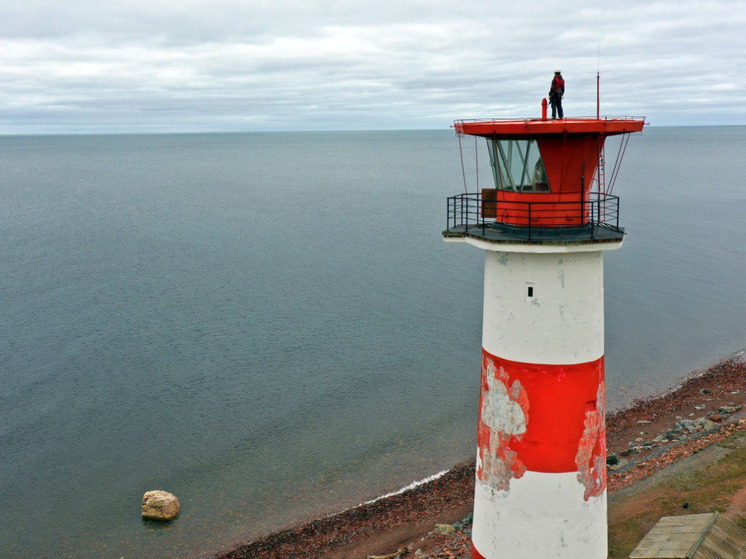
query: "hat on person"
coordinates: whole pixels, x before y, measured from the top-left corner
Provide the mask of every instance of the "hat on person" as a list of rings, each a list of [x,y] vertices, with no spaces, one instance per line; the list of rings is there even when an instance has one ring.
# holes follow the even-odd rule
[[[560,69],[556,69],[555,72],[557,74],[561,73],[561,70]]]

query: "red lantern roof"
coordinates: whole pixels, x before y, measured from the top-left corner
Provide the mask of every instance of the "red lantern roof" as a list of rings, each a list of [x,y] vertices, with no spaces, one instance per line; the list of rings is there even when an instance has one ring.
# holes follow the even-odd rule
[[[461,120],[455,122],[454,127],[458,133],[478,136],[503,138],[520,137],[526,138],[553,135],[592,135],[607,136],[641,131],[645,123],[643,118],[630,117],[608,118],[571,118],[555,120],[546,119],[480,120]]]

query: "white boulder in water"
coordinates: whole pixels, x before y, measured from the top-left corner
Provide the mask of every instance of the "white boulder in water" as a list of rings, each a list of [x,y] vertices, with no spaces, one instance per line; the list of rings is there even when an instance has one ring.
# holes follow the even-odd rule
[[[168,492],[160,490],[153,490],[145,493],[143,497],[142,506],[142,517],[147,519],[167,521],[177,517],[180,511],[179,498]]]

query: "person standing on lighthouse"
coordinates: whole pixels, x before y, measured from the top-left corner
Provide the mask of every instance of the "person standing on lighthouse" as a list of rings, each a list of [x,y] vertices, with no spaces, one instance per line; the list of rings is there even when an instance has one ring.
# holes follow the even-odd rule
[[[561,70],[557,69],[551,83],[549,94],[549,97],[552,109],[552,119],[556,119],[558,115],[560,119],[564,118],[562,104],[562,100],[565,90],[565,82],[561,74]]]

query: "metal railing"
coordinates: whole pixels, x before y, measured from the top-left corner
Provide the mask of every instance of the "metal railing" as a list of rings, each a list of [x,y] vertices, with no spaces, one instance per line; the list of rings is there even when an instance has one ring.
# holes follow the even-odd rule
[[[499,227],[503,232],[507,228],[517,234],[530,240],[541,237],[555,236],[563,231],[581,230],[592,239],[597,237],[598,227],[622,234],[624,230],[619,227],[619,197],[595,192],[583,199],[570,201],[503,201],[483,198],[482,193],[468,193],[452,196],[447,199],[447,233],[461,234],[481,228],[481,234],[485,235],[489,230]]]
[[[497,118],[490,117],[486,118],[480,118],[460,119],[454,120],[454,125],[468,123],[493,123],[493,124],[509,122],[522,122],[527,123],[541,121],[547,121],[548,119],[537,117],[509,118],[511,117]],[[566,120],[571,121],[627,121],[644,120],[644,116],[615,116],[608,115],[599,117],[593,116],[579,116],[567,117]]]

